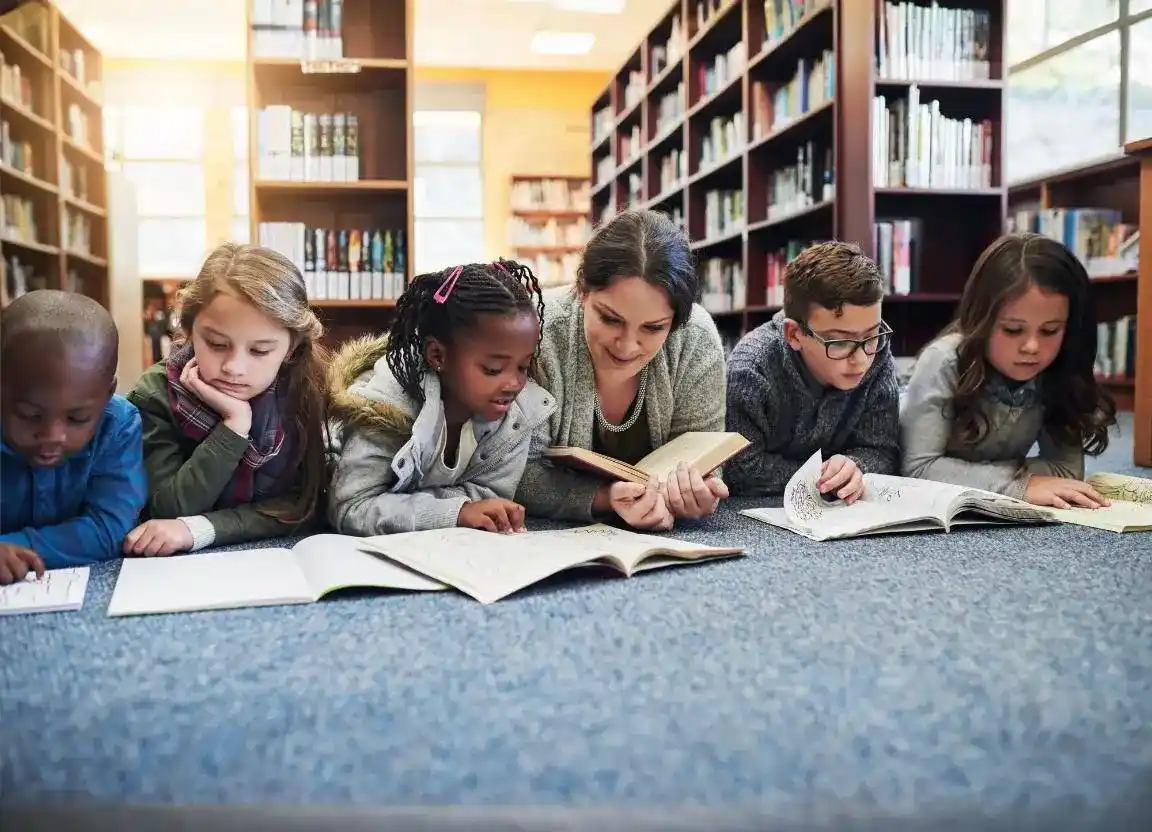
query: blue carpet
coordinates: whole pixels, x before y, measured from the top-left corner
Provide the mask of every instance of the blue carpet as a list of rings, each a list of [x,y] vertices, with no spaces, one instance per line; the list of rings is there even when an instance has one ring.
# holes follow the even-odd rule
[[[1105,806],[1152,775],[1152,535],[1110,535],[1079,527],[979,530],[817,544],[727,512],[678,536],[741,543],[751,552],[745,559],[651,573],[630,580],[597,575],[559,578],[488,607],[456,594],[347,594],[312,605],[110,620],[104,616],[119,564],[95,567],[83,612],[0,619],[0,799],[6,802],[69,800],[417,805],[635,807],[694,805],[797,815],[814,805],[855,807],[905,815],[966,806],[994,812],[1015,807]],[[1122,440],[1095,468],[1131,472],[1131,440]]]

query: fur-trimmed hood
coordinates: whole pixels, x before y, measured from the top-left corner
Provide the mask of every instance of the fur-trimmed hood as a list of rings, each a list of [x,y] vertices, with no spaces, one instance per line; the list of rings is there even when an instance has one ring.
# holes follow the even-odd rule
[[[410,436],[413,423],[419,412],[419,405],[405,393],[388,368],[385,357],[389,337],[385,336],[364,336],[345,342],[334,357],[328,372],[332,418],[346,427],[357,427],[402,436]]]

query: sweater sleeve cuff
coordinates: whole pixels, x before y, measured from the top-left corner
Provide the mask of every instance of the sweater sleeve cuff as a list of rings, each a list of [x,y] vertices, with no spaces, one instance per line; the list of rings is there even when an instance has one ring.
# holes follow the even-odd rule
[[[202,515],[197,515],[178,518],[188,527],[194,541],[188,551],[197,551],[209,547],[215,542],[216,532],[214,527],[209,519]]]
[[[457,526],[460,510],[469,501],[465,496],[430,500],[428,507],[422,507],[418,512],[416,519],[415,530],[424,530],[450,528]]]
[[[1008,487],[1005,491],[1005,496],[1011,497],[1016,499],[1023,500],[1029,482],[1032,475],[1028,472],[1024,472],[1010,483]]]

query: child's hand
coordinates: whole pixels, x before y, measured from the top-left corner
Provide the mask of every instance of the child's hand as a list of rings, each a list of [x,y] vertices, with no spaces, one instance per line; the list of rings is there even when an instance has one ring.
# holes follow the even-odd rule
[[[211,386],[201,378],[197,362],[194,357],[185,364],[180,377],[181,383],[206,404],[218,413],[225,425],[241,436],[247,437],[251,428],[252,415],[250,403],[233,397]]]
[[[45,570],[43,562],[35,552],[27,548],[7,543],[0,543],[0,585],[6,585],[23,579],[30,571],[34,571],[37,577],[43,577]]]
[[[674,517],[665,500],[665,486],[657,479],[650,479],[646,485],[621,481],[612,483],[609,490],[609,499],[612,510],[632,528],[649,530],[668,530],[673,527]]]
[[[493,498],[465,503],[460,510],[457,523],[458,526],[508,534],[526,531],[525,522],[525,510],[523,506],[510,500],[498,498]]]
[[[673,517],[697,519],[712,515],[715,511],[721,499],[729,497],[728,487],[718,477],[710,476],[706,478],[702,477],[697,469],[681,462],[674,473],[670,475],[665,485],[663,495],[667,506]]]
[[[1110,505],[1110,501],[1085,482],[1077,480],[1041,475],[1033,475],[1029,478],[1024,497],[1027,502],[1041,506],[1048,506],[1063,509],[1078,506],[1093,509]]]
[[[842,455],[834,455],[823,462],[817,486],[822,494],[833,493],[847,504],[852,504],[862,496],[864,489],[864,485],[861,471],[853,460]]]
[[[126,536],[122,549],[126,555],[147,556],[166,556],[189,550],[194,542],[192,534],[187,525],[179,519],[152,519],[138,526]]]

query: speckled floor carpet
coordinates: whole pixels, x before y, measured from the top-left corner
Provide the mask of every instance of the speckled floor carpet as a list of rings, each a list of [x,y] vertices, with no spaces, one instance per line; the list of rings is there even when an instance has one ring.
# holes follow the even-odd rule
[[[744,559],[646,574],[630,580],[598,575],[559,578],[488,607],[456,594],[349,594],[313,605],[123,619],[104,617],[119,564],[95,568],[83,612],[0,619],[0,802],[301,803],[402,806],[663,808],[686,806],[784,819],[841,811],[859,816],[928,817],[935,813],[1053,811],[1059,819],[1107,808],[1152,778],[1152,534],[1112,535],[1077,527],[977,530],[816,544],[727,512],[680,537],[741,543],[750,551]],[[1130,439],[1124,435],[1094,469],[1132,472]]]

